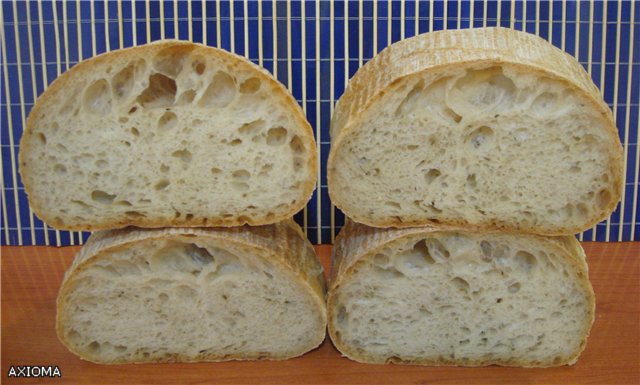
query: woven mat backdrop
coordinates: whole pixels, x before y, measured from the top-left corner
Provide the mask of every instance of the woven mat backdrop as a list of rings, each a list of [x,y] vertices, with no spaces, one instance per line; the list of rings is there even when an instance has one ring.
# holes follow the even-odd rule
[[[599,87],[615,116],[626,159],[626,184],[621,203],[611,217],[579,236],[583,240],[614,241],[638,240],[640,229],[638,200],[640,157],[638,142],[640,83],[640,47],[635,37],[640,34],[640,10],[635,1],[584,2],[556,1],[377,1],[322,2],[248,1],[70,1],[3,1],[0,7],[2,56],[1,98],[2,216],[2,245],[68,245],[84,243],[89,233],[53,231],[30,211],[17,168],[18,146],[26,118],[35,100],[57,76],[80,61],[104,52],[166,38],[188,40],[222,48],[246,57],[269,70],[291,91],[303,108],[315,132],[321,163],[317,189],[305,210],[295,215],[313,243],[332,243],[345,218],[329,201],[326,183],[326,162],[329,150],[329,123],[335,101],[340,97],[350,77],[371,57],[391,43],[426,31],[500,25],[536,34],[577,57]]]

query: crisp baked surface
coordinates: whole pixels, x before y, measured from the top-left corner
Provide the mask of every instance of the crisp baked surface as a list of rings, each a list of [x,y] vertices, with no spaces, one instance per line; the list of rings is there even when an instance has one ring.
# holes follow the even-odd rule
[[[132,225],[143,227],[186,226],[226,226],[270,224],[288,218],[304,207],[314,189],[317,171],[317,155],[312,131],[300,108],[289,92],[267,72],[243,58],[219,49],[186,42],[164,41],[107,53],[80,63],[59,77],[40,97],[30,114],[20,147],[20,172],[33,210],[48,224],[60,229],[85,230],[111,229]]]
[[[259,359],[286,359],[300,355],[318,346],[324,340],[326,327],[325,289],[322,268],[311,246],[293,220],[273,225],[231,228],[176,228],[144,230],[132,228],[94,233],[78,255],[66,275],[58,296],[57,331],[59,338],[72,352],[89,361],[108,364],[123,363],[212,361]]]
[[[589,76],[575,59],[534,35],[503,28],[485,28],[428,33],[404,40],[388,47],[359,70],[336,106],[331,128],[332,146],[328,162],[328,184],[332,202],[355,221],[377,227],[404,227],[444,224],[528,232],[551,235],[568,235],[587,229],[608,216],[619,201],[623,183],[622,149],[611,113]]]
[[[496,232],[480,233],[451,228],[374,229],[360,224],[348,223],[336,241],[328,301],[328,319],[330,336],[338,350],[351,359],[367,363],[479,366],[490,365],[544,367],[574,364],[585,345],[594,318],[595,298],[589,281],[584,253],[574,237],[544,237],[532,235],[518,235]]]

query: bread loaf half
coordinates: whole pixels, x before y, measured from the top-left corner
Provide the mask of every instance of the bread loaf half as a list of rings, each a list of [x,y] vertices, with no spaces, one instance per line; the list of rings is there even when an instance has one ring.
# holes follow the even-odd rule
[[[360,225],[347,224],[336,242],[328,300],[328,319],[330,336],[336,346],[344,355],[359,362],[372,363],[479,366],[492,365],[535,367],[549,367],[575,363],[585,345],[594,317],[595,299],[588,277],[584,253],[574,237],[547,237],[498,233],[470,233],[456,229],[438,230],[430,228],[375,229]]]
[[[611,112],[587,73],[575,59],[534,35],[503,28],[485,28],[426,33],[397,43],[387,48],[358,71],[337,104],[332,121],[332,147],[328,162],[328,183],[332,202],[357,222],[377,227],[405,227],[438,224],[460,225],[566,236],[588,228],[608,216],[619,202],[623,181],[622,150]]]
[[[300,355],[318,346],[325,338],[326,314],[322,268],[311,246],[292,220],[273,225],[227,229],[177,228],[143,230],[131,228],[95,233],[77,256],[65,276],[58,298],[57,331],[59,338],[72,352],[89,361],[108,364],[124,363],[216,361],[254,359],[284,359]]]
[[[30,114],[20,147],[20,170],[32,209],[47,223],[57,228],[90,230],[109,229],[133,225],[144,227],[182,226],[225,226],[270,224],[288,218],[305,206],[315,186],[317,155],[312,131],[296,101],[288,91],[267,72],[243,58],[219,49],[178,41],[165,41],[107,53],[80,63],[58,78],[40,97]]]

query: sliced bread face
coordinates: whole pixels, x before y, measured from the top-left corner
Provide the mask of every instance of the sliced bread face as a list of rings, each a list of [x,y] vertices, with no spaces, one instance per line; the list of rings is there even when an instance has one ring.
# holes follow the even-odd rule
[[[383,363],[474,366],[496,365],[534,367],[548,367],[575,363],[586,342],[594,317],[595,298],[588,277],[584,254],[574,237],[548,238],[530,235],[512,235],[501,233],[468,233],[453,229],[443,231],[427,228],[376,230],[360,225],[348,225],[337,241],[328,300],[329,333],[336,347],[349,358],[364,363]]]
[[[20,147],[20,170],[32,209],[49,225],[62,229],[99,230],[135,225],[141,227],[262,225],[283,220],[303,208],[310,197],[315,186],[317,157],[312,130],[292,95],[268,73],[245,59],[222,50],[186,42],[167,41],[111,52],[82,62],[61,76],[42,94],[30,114]]]
[[[329,190],[333,203],[358,222],[377,227],[407,227],[433,224],[458,225],[555,235],[568,235],[584,230],[608,216],[619,201],[623,180],[622,149],[610,111],[586,73],[575,59],[535,36],[507,29],[491,28],[429,33],[392,45],[358,71],[337,105],[332,122],[332,147],[328,165]]]
[[[294,224],[281,223],[262,227],[227,229],[159,229],[147,230],[127,229],[94,233],[66,275],[58,297],[57,331],[60,339],[71,351],[84,359],[97,363],[187,362],[266,359],[279,360],[298,356],[318,346],[325,339],[326,313],[322,269],[311,246]]]

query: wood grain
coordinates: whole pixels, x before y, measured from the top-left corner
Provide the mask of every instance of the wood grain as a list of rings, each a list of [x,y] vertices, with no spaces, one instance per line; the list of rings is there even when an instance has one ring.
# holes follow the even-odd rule
[[[590,277],[597,296],[596,320],[586,350],[575,366],[549,369],[524,369],[495,367],[475,368],[430,367],[360,364],[342,357],[328,340],[319,348],[299,358],[277,362],[241,362],[186,364],[157,364],[102,366],[83,361],[65,349],[57,339],[54,329],[56,295],[64,273],[79,247],[2,247],[2,369],[0,382],[10,384],[195,384],[204,383],[227,384],[376,384],[383,383],[406,384],[523,384],[640,384],[640,242],[630,243],[584,243],[590,268]],[[62,374],[62,378],[7,378],[10,366],[27,365],[58,365]],[[330,246],[318,246],[317,250],[327,272],[329,272]]]

